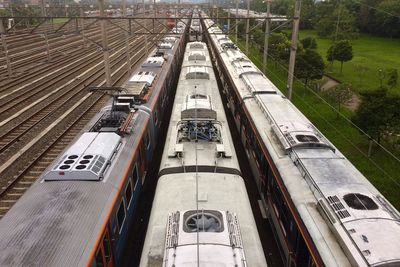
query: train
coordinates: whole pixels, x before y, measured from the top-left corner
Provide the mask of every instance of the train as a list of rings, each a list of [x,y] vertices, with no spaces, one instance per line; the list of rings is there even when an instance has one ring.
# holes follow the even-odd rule
[[[266,266],[266,262],[244,182],[242,177],[225,113],[207,46],[204,42],[193,41],[187,43],[177,88],[165,146],[162,157],[158,180],[140,263],[140,266],[256,266]]]
[[[152,166],[151,161],[165,114],[178,78],[186,41],[187,27],[181,30],[181,35],[168,35],[162,39],[158,45],[133,72],[127,81],[110,93],[114,95],[108,105],[101,109],[76,137],[7,213],[0,222],[0,266],[120,266],[129,229],[134,216],[140,192],[146,180],[146,173]]]
[[[202,29],[200,23],[199,15],[199,11],[197,9],[195,10],[194,10],[191,21],[191,25],[189,31],[189,41],[202,41]]]
[[[233,117],[252,169],[265,211],[272,226],[285,266],[400,266],[400,214],[393,206],[350,162],[280,91],[230,39],[203,12],[201,16],[207,42],[212,47],[211,52],[223,86],[223,93]]]

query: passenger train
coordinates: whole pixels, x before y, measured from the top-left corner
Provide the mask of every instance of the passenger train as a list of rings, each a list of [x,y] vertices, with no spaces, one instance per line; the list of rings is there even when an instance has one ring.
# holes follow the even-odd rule
[[[202,33],[199,16],[199,12],[196,10],[195,10],[192,17],[191,24],[189,31],[189,41],[202,41]]]
[[[271,223],[275,230],[278,243],[286,266],[400,266],[400,214],[386,199],[346,158],[274,85],[219,28],[213,26],[213,22],[203,13],[203,27],[208,28],[206,34],[207,40],[212,47],[212,57],[215,61],[223,84],[223,91],[228,101],[228,105],[233,115],[253,171],[260,194]]]
[[[141,258],[140,266],[247,266],[266,266],[266,262],[247,194],[244,182],[242,178],[219,91],[207,46],[202,42],[189,42],[186,47],[165,146],[159,173],[159,177]]]
[[[170,97],[177,81],[186,39],[187,26],[180,35],[165,37],[154,51],[134,71],[132,76],[122,86],[122,91],[114,96],[110,104],[102,109],[11,209],[0,222],[0,266],[120,266],[128,230],[134,215],[135,207],[150,164],[167,104],[171,101]]]

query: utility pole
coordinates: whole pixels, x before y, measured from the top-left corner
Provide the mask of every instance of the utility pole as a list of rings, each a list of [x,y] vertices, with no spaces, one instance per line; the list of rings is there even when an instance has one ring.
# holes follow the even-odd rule
[[[217,0],[217,5],[215,5],[216,11],[216,21],[218,25],[219,19],[219,13],[218,2]]]
[[[46,15],[45,0],[41,0],[41,12],[43,17],[44,17],[48,16]]]
[[[109,52],[107,36],[107,21],[103,18],[100,22],[101,27],[102,39],[103,52],[104,58],[105,70],[106,82],[106,86],[110,87],[112,82],[111,80],[110,65],[109,56]],[[100,17],[104,17],[104,0],[98,0],[100,12]]]
[[[0,19],[0,31],[1,39],[3,47],[6,60],[8,74],[10,79],[12,75],[12,72],[10,60],[8,52],[6,40],[5,35],[5,31],[4,26],[2,21]]]
[[[249,55],[249,39],[250,23],[249,18],[250,4],[250,0],[247,0],[247,16],[246,33],[246,54]]]
[[[239,0],[236,0],[236,14],[235,18],[236,26],[235,24],[236,43],[238,43],[238,10]]]
[[[131,75],[131,70],[132,72],[131,65],[130,49],[129,36],[130,30],[128,27],[130,26],[126,23],[126,19],[123,23],[127,26],[127,30],[125,32],[125,42],[126,50],[127,66],[127,70],[129,75]],[[127,16],[126,4],[126,0],[123,0],[123,3],[122,16],[125,17]]]
[[[291,42],[290,55],[289,63],[288,78],[287,86],[288,92],[288,99],[291,100],[292,96],[293,85],[294,71],[296,55],[297,47],[297,43],[299,27],[299,23],[301,7],[301,0],[296,0],[295,5],[294,17],[293,22],[292,38]]]
[[[79,3],[79,9],[81,18],[80,21],[81,32],[83,44],[83,48],[86,48],[87,45],[86,44],[84,29],[85,25],[84,18],[83,20],[84,14],[83,7],[81,3]]]
[[[231,11],[230,13],[230,9],[229,7],[228,16],[227,26],[228,24],[227,28],[229,29],[227,29],[229,34],[230,28],[230,17]]]
[[[271,17],[270,9],[270,5],[272,0],[267,0],[267,16],[265,29],[264,44],[263,64],[263,72],[266,73],[267,62],[268,50],[268,46],[270,31],[270,15]]]

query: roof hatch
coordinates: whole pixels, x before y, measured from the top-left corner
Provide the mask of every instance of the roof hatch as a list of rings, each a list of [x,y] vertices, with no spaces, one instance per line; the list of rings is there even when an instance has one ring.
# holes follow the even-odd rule
[[[111,162],[114,154],[118,149],[121,141],[121,137],[114,133],[107,133],[87,132],[82,135],[63,155],[58,163],[54,166],[52,170],[45,174],[44,179],[46,181],[79,180],[86,180],[97,181],[101,180],[107,167]]]
[[[314,128],[311,124],[307,125],[302,123],[288,121],[290,122],[280,123],[282,124],[272,126],[273,131],[280,141],[285,150],[292,148],[310,148],[323,147],[333,149],[319,134]]]

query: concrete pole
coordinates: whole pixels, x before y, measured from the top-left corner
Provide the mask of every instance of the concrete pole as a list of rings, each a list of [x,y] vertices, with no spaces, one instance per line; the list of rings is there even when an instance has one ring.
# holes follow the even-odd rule
[[[46,17],[45,0],[41,0],[41,12],[43,17]]]
[[[301,9],[301,0],[296,0],[295,5],[294,17],[293,22],[292,38],[291,43],[291,47],[289,63],[288,78],[287,86],[288,90],[288,99],[291,100],[292,96],[293,85],[294,71],[296,55],[299,26],[300,13]]]
[[[126,12],[126,0],[123,0],[122,3],[122,16],[125,17],[127,13]]]
[[[249,39],[250,23],[249,17],[250,5],[250,0],[247,0],[247,18],[246,22],[247,20],[246,29],[246,53],[248,56],[249,52]]]
[[[125,42],[126,50],[127,66],[127,70],[129,75],[131,75],[132,68],[131,67],[131,59],[130,55],[129,34],[129,30],[131,29],[127,28],[127,31],[125,31]],[[122,16],[125,17],[127,16],[126,7],[126,0],[123,0],[123,5]],[[126,23],[126,20],[124,24],[128,26],[127,27],[129,27],[129,24]]]
[[[46,49],[47,61],[50,62],[51,60],[49,45],[47,34],[48,33],[44,33],[43,35],[46,43]]]
[[[227,24],[228,26],[227,25],[228,29],[228,33],[230,30],[230,10],[229,8],[228,16],[228,20]]]
[[[157,15],[156,4],[156,0],[153,1],[153,7],[154,17],[155,19]],[[153,21],[153,27],[154,25],[154,19]]]
[[[107,21],[103,19],[100,21],[102,36],[102,42],[104,59],[105,69],[106,82],[106,86],[110,87],[112,83],[111,78],[110,66],[109,53],[108,43],[107,36]],[[100,12],[100,17],[104,17],[104,0],[98,0]]]
[[[236,23],[235,27],[236,43],[238,43],[238,12],[239,0],[236,0],[236,12],[235,21]]]
[[[10,79],[12,75],[12,72],[10,60],[8,52],[6,40],[5,35],[5,31],[4,26],[2,21],[0,19],[0,32],[3,48],[6,60],[8,74]]]
[[[218,5],[215,6],[216,8],[216,19],[217,17],[216,21],[218,25],[219,19],[219,9]],[[217,3],[218,4],[218,0]]]
[[[148,39],[147,34],[144,34],[145,44],[145,53],[147,56],[148,52]]]
[[[85,23],[83,17],[84,17],[84,13],[83,8],[81,4],[79,4],[79,7],[80,15],[82,18],[80,20],[81,34],[82,36],[83,48],[86,48],[87,47],[85,38],[84,37],[84,31]]]
[[[264,46],[263,63],[263,72],[266,73],[267,62],[268,50],[268,44],[270,32],[270,21],[269,17],[271,16],[270,9],[271,0],[267,0],[267,16],[265,30]]]

